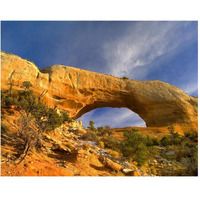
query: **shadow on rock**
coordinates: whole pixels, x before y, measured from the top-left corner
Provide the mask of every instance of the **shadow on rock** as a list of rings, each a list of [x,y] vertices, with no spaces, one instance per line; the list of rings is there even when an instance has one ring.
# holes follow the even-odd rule
[[[54,159],[61,161],[65,161],[69,162],[74,163],[77,161],[77,157],[78,153],[71,153],[63,151],[58,150],[54,150],[52,154],[48,154],[47,156]]]

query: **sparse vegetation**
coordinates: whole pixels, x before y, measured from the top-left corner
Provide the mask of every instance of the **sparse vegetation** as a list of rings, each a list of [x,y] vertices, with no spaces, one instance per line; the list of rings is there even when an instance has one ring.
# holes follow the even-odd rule
[[[161,145],[167,147],[165,146],[171,145],[171,139],[169,137],[165,136],[160,140],[160,143]]]
[[[52,130],[58,127],[66,121],[71,121],[67,113],[63,112],[59,115],[54,108],[49,108],[41,102],[42,97],[44,96],[45,92],[43,92],[40,96],[36,97],[33,91],[29,88],[33,85],[28,81],[23,81],[24,90],[20,91],[14,91],[10,89],[6,91],[1,91],[1,105],[6,107],[13,105],[17,106],[14,109],[19,112],[21,117],[18,119],[17,126],[9,124],[17,129],[18,134],[22,140],[24,148],[21,154],[17,160],[17,165],[25,158],[28,153],[30,149],[34,147],[38,149],[38,148],[42,147],[42,136],[43,132]],[[4,133],[8,128],[2,123],[1,127]]]
[[[134,129],[124,132],[124,140],[125,141],[121,142],[116,138],[112,135],[112,130],[108,127],[98,127],[96,132],[91,131],[84,136],[88,140],[94,141],[98,141],[98,143],[101,148],[105,148],[110,155],[116,158],[123,156],[127,158],[127,160],[137,164],[139,166],[148,165],[147,161],[152,158],[158,157],[174,163],[174,168],[167,167],[159,170],[159,175],[166,176],[164,175],[177,176],[193,176],[197,175],[197,165],[198,161],[197,150],[197,133],[193,134],[187,132],[183,137],[172,129],[170,132],[170,136],[165,136],[159,140],[155,138],[151,138],[148,136],[144,136],[139,133],[138,130]],[[149,166],[150,171],[153,167],[153,170],[156,174],[155,166]],[[107,133],[110,132],[110,134]]]
[[[124,132],[124,140],[120,141],[114,137],[113,131],[109,125],[95,128],[95,124],[94,121],[90,121],[88,128],[87,133],[82,136],[82,140],[95,141],[100,148],[105,149],[112,157],[117,158],[122,157],[131,162],[143,167],[148,166],[149,160],[158,158],[164,160],[163,162],[172,163],[172,168],[166,165],[164,169],[159,169],[159,175],[186,176],[194,176],[198,175],[198,146],[197,148],[198,137],[198,133],[191,133],[187,132],[183,136],[174,131],[173,127],[170,128],[170,135],[165,136],[160,140],[146,136],[141,135],[136,129]],[[13,109],[8,109],[7,113],[14,114],[14,112],[18,112],[20,116],[15,124],[4,123],[4,120],[1,124],[1,131],[3,135],[9,132],[10,125],[16,128],[17,134],[21,142],[20,144],[22,149],[20,154],[14,162],[18,164],[24,159],[31,149],[40,150],[43,145],[43,133],[53,130],[61,125],[66,121],[71,122],[72,120],[66,112],[59,111],[59,115],[56,110],[56,105],[54,108],[50,108],[45,105],[41,101],[45,93],[45,90],[40,96],[36,97],[31,89],[32,85],[29,81],[24,81],[23,84],[24,90],[16,91],[13,86],[14,85],[11,80],[8,90],[1,91],[1,105],[6,108],[9,107]],[[156,166],[149,166],[149,170],[156,173]],[[86,143],[85,142],[84,149],[88,149],[92,146]],[[68,147],[73,150],[74,147],[67,144]]]
[[[87,133],[82,136],[82,139],[85,140],[98,142],[99,141],[99,137],[97,136],[98,135],[93,132],[94,131],[88,130]]]

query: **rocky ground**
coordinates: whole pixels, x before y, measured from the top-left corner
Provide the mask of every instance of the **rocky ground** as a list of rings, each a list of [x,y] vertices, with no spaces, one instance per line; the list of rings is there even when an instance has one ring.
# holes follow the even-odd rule
[[[173,161],[168,160],[158,155],[152,155],[145,165],[138,167],[136,163],[130,161],[123,157],[113,156],[110,149],[102,148],[102,146],[93,141],[84,141],[82,136],[86,133],[86,129],[82,126],[80,122],[75,121],[71,123],[66,123],[52,131],[43,134],[43,147],[38,150],[34,148],[31,149],[25,159],[19,164],[15,164],[14,160],[17,159],[23,150],[23,144],[17,134],[15,128],[11,124],[14,124],[18,114],[13,108],[7,110],[3,110],[4,116],[6,116],[6,121],[9,126],[10,125],[9,132],[2,134],[1,141],[1,175],[4,176],[164,176],[172,176],[175,170],[182,168],[183,170],[185,166]],[[159,145],[157,151],[162,152],[169,155],[175,153],[172,151],[168,151],[166,147],[161,147]],[[122,130],[118,130],[113,129],[113,136],[118,137],[119,140],[122,139],[120,134]]]
[[[84,129],[78,131],[70,132],[68,125],[62,125],[61,127],[49,133],[44,134],[44,144],[45,148],[43,148],[39,151],[32,149],[24,160],[18,165],[16,165],[12,162],[16,157],[17,142],[14,139],[14,133],[6,135],[6,139],[10,142],[2,142],[1,169],[1,175],[4,176],[116,176],[123,176],[127,175],[138,176],[153,176],[153,175],[142,171],[132,164],[130,164],[122,159],[117,159],[111,156],[106,149],[102,149],[95,144],[95,142],[88,141],[84,141],[80,139],[80,134],[83,134]],[[3,141],[5,140],[5,136],[3,136]]]

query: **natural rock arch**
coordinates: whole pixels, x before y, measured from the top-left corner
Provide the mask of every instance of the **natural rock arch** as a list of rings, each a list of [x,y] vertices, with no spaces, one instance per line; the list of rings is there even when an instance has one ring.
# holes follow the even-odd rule
[[[101,74],[80,69],[61,65],[56,65],[45,68],[41,73],[34,64],[17,56],[8,54],[1,52],[2,60],[1,59],[2,76],[2,88],[5,88],[11,78],[16,88],[20,88],[23,81],[29,81],[33,84],[33,88],[36,93],[40,93],[44,90],[49,90],[44,99],[51,107],[58,103],[59,103],[58,108],[66,111],[75,119],[79,117],[83,114],[93,109],[106,106],[113,107],[126,107],[139,115],[146,123],[147,127],[152,127],[173,126],[182,131],[197,131],[198,115],[198,99],[188,95],[176,87],[160,81],[136,81],[128,79],[123,79],[108,75]]]

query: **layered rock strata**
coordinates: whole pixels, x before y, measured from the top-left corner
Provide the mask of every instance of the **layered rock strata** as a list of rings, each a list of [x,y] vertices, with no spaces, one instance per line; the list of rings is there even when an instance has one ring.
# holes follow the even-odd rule
[[[30,81],[33,85],[33,89],[37,95],[45,91],[48,91],[43,99],[49,106],[57,105],[57,108],[68,112],[70,116],[75,119],[94,109],[102,107],[124,107],[129,109],[138,114],[145,122],[148,127],[161,127],[172,126],[181,132],[188,131],[197,131],[198,119],[198,99],[187,94],[175,86],[157,80],[151,81],[137,81],[128,79],[124,79],[71,67],[60,65],[56,65],[43,69],[42,72],[31,62],[14,55],[1,52],[1,88],[5,89],[9,87],[10,82],[13,82],[15,89],[21,89],[23,81]]]

